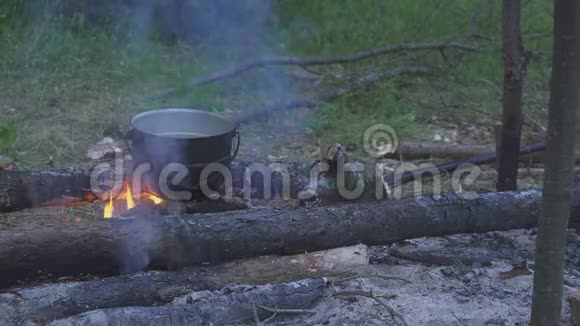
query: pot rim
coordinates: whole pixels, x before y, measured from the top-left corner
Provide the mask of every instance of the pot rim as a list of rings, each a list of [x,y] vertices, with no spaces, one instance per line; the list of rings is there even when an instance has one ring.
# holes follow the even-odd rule
[[[139,119],[152,115],[174,112],[199,113],[208,115],[219,119],[225,122],[230,124],[231,130],[228,131],[221,134],[213,135],[206,138],[216,137],[231,133],[236,131],[238,127],[237,123],[232,119],[228,117],[221,114],[216,113],[198,109],[184,108],[165,108],[163,109],[159,109],[148,111],[142,112],[137,114],[131,119],[130,124],[133,129],[144,134],[157,137],[165,137],[172,138],[168,136],[158,135],[142,129],[137,127],[134,123]]]

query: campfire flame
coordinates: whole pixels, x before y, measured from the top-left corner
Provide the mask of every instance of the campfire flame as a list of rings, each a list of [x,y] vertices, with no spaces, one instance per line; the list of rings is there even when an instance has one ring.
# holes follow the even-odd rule
[[[104,208],[103,215],[104,218],[113,218],[115,211],[115,201],[125,200],[126,205],[126,209],[129,210],[136,206],[135,199],[133,195],[130,183],[126,182],[124,185],[122,193],[121,193],[114,198],[112,191],[109,195],[109,198]],[[163,199],[150,192],[145,192],[141,194],[141,198],[150,200],[156,205],[163,203]]]
[[[143,197],[150,200],[154,202],[155,205],[159,205],[159,204],[163,203],[163,199],[151,193],[146,193],[142,195],[144,196]]]
[[[114,210],[113,199],[113,195],[114,194],[110,193],[109,200],[104,209],[104,218],[112,218],[113,216]]]
[[[134,201],[132,192],[129,183],[126,183],[125,186],[126,199],[127,209],[131,209],[135,207],[135,203]]]

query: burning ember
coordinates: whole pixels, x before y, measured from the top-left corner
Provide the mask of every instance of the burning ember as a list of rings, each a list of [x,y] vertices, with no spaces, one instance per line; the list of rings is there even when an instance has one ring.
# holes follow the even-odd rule
[[[126,207],[125,211],[131,210],[136,207],[135,199],[132,192],[131,187],[127,181],[123,188],[123,192],[114,198],[113,197],[113,193],[110,192],[109,199],[104,208],[103,217],[106,218],[111,218],[114,216],[116,208],[115,206],[115,202],[121,200],[125,200]],[[141,198],[150,200],[156,205],[163,203],[163,199],[149,192],[141,193]]]

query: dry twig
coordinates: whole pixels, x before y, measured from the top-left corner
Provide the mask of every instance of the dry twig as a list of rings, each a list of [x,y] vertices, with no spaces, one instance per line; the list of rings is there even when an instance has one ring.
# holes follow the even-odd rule
[[[455,49],[467,51],[476,51],[477,47],[455,42],[436,42],[422,43],[413,42],[409,43],[394,44],[363,51],[352,55],[336,56],[302,57],[279,56],[259,58],[237,66],[221,71],[215,72],[200,78],[195,79],[190,82],[190,86],[198,86],[231,77],[252,69],[273,65],[291,65],[304,66],[336,64],[350,63],[390,53],[405,51]]]
[[[358,278],[379,278],[385,280],[397,280],[405,282],[410,284],[412,281],[406,278],[397,276],[381,275],[376,274],[372,274],[370,275],[356,275],[339,279],[335,281],[334,280],[334,284],[338,284],[348,282]]]
[[[478,47],[461,42],[414,42],[394,44],[371,49],[350,55],[332,56],[299,57],[289,56],[278,56],[264,57],[252,60],[237,66],[231,67],[227,69],[211,73],[205,76],[191,80],[188,86],[193,87],[204,85],[238,75],[247,71],[268,66],[279,65],[291,65],[305,67],[309,66],[350,63],[359,61],[391,53],[406,51],[434,50],[443,51],[447,49],[455,49],[465,51],[476,51]],[[164,91],[157,95],[149,98],[147,100],[159,99],[174,95],[176,91],[175,89],[170,89]]]
[[[356,296],[365,297],[373,300],[379,304],[386,309],[389,313],[393,321],[397,325],[401,325],[406,326],[408,325],[404,317],[399,313],[380,299],[393,299],[397,296],[393,294],[387,295],[375,295],[372,290],[367,292],[361,291],[346,291],[336,292],[333,287],[334,292],[333,296],[337,297],[338,296]]]

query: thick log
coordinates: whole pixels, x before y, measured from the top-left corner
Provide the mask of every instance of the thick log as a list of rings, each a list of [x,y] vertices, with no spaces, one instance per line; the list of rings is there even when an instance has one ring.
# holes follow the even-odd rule
[[[440,164],[430,167],[422,168],[402,173],[396,173],[387,177],[386,183],[390,185],[395,185],[404,184],[416,180],[421,180],[422,175],[427,175],[439,173],[442,171],[447,172],[452,172],[461,167],[467,164],[473,164],[477,165],[486,164],[493,162],[497,159],[497,154],[492,152],[492,153],[485,154],[450,162]],[[520,150],[522,154],[528,153],[530,154],[545,150],[545,142],[540,142],[523,146]]]
[[[70,169],[66,170],[42,171],[0,171],[0,213],[45,206],[62,206],[85,205],[103,200],[91,188],[91,171]],[[234,195],[255,198],[277,198],[304,199],[299,195],[315,181],[312,177],[317,177],[317,189],[316,196],[323,200],[330,201],[345,200],[344,196],[337,193],[336,176],[333,172],[312,174],[314,164],[297,162],[279,164],[273,163],[255,163],[235,160],[231,165],[232,183]],[[376,166],[368,163],[364,172],[351,171],[346,174],[347,189],[352,189],[359,181],[364,181],[364,197],[369,198],[376,193],[377,183],[385,181],[391,186],[409,182],[431,174],[436,170],[450,172],[466,163],[483,164],[492,162],[497,158],[492,149],[489,153],[465,159],[407,172],[397,175],[384,171],[386,179],[376,176]],[[426,144],[413,144],[407,143],[398,148],[405,158],[408,153],[421,153],[425,149],[430,149],[423,153],[432,154],[429,150],[450,150],[449,154],[458,154],[451,147],[438,145],[432,148]],[[125,172],[120,176],[111,171],[104,171],[98,181],[97,190],[106,188],[105,184],[112,184],[115,177],[123,178],[129,175]],[[544,150],[545,142],[540,142],[522,147],[522,154]],[[277,168],[286,172],[280,173],[275,171]],[[215,189],[223,194],[225,189]],[[203,194],[198,194],[198,198],[204,199]],[[251,181],[246,177],[251,174]],[[246,188],[250,193],[243,192]],[[289,182],[285,182],[286,177]]]
[[[215,296],[192,304],[178,304],[155,307],[131,307],[97,310],[55,321],[47,325],[54,326],[66,326],[117,325],[121,326],[128,325],[176,325],[190,326],[246,324],[252,322],[260,325],[260,321],[271,317],[274,313],[260,307],[266,307],[272,309],[305,309],[310,308],[327,294],[329,288],[327,279],[317,278],[282,284],[261,287],[254,290],[240,289],[232,294]]]
[[[150,269],[175,269],[209,262],[213,263],[272,254],[283,255],[341,247],[361,243],[368,245],[384,245],[411,238],[462,233],[474,233],[532,227],[536,224],[540,211],[541,190],[529,190],[514,192],[476,194],[469,198],[452,194],[437,199],[421,197],[396,201],[381,201],[350,203],[333,206],[285,210],[269,209],[252,209],[248,211],[150,218],[142,217],[87,221],[66,225],[50,223],[27,225],[0,232],[0,287],[12,286],[19,281],[37,277],[41,273],[55,277],[77,275],[83,273],[106,275]]]
[[[93,191],[91,185],[91,170],[65,169],[63,170],[35,171],[0,171],[0,213],[46,206],[67,206],[84,205],[104,200]],[[273,166],[268,164],[234,161],[231,165],[233,191],[240,191],[247,183],[253,198],[263,198],[265,194],[275,197],[283,194],[283,175],[279,173],[273,173]],[[296,198],[298,193],[309,185],[310,177],[310,169],[313,163],[305,163],[295,162],[282,165],[288,172],[290,182],[289,187],[291,197]],[[106,184],[112,184],[115,177],[123,178],[125,176],[117,176],[111,171],[104,171],[99,179],[98,189],[106,189]],[[246,173],[250,171],[257,171],[261,165],[267,169],[266,175],[271,176],[269,193],[264,186],[264,179],[259,172],[252,173],[251,184],[246,179]]]
[[[177,272],[163,272],[155,271],[82,282],[63,282],[22,289],[16,289],[0,294],[0,324],[4,325],[34,323],[44,324],[51,321],[98,309],[134,306],[149,306],[168,304],[176,298],[192,292],[206,290],[218,290],[232,283],[257,285],[272,283],[284,283],[309,278],[347,275],[359,268],[368,264],[367,248],[363,244],[324,251],[290,256],[267,256],[230,262],[213,266],[193,267]]]
[[[496,149],[495,145],[471,145],[453,144],[430,142],[422,142],[416,143],[410,142],[400,143],[394,153],[390,153],[385,157],[394,158],[402,158],[405,160],[410,160],[436,158],[447,158],[455,160],[459,160],[496,153]],[[545,148],[545,142],[542,141],[528,145],[537,145],[530,148],[524,147],[520,154],[520,160],[526,162],[532,161],[535,162],[542,162],[542,152]],[[493,160],[497,159],[494,156]]]
[[[90,175],[86,171],[75,169],[67,169],[63,170],[41,171],[0,171],[0,212],[7,212],[27,208],[39,207],[53,200],[61,200],[68,197],[85,203],[89,203],[99,198],[91,191],[90,182]]]

